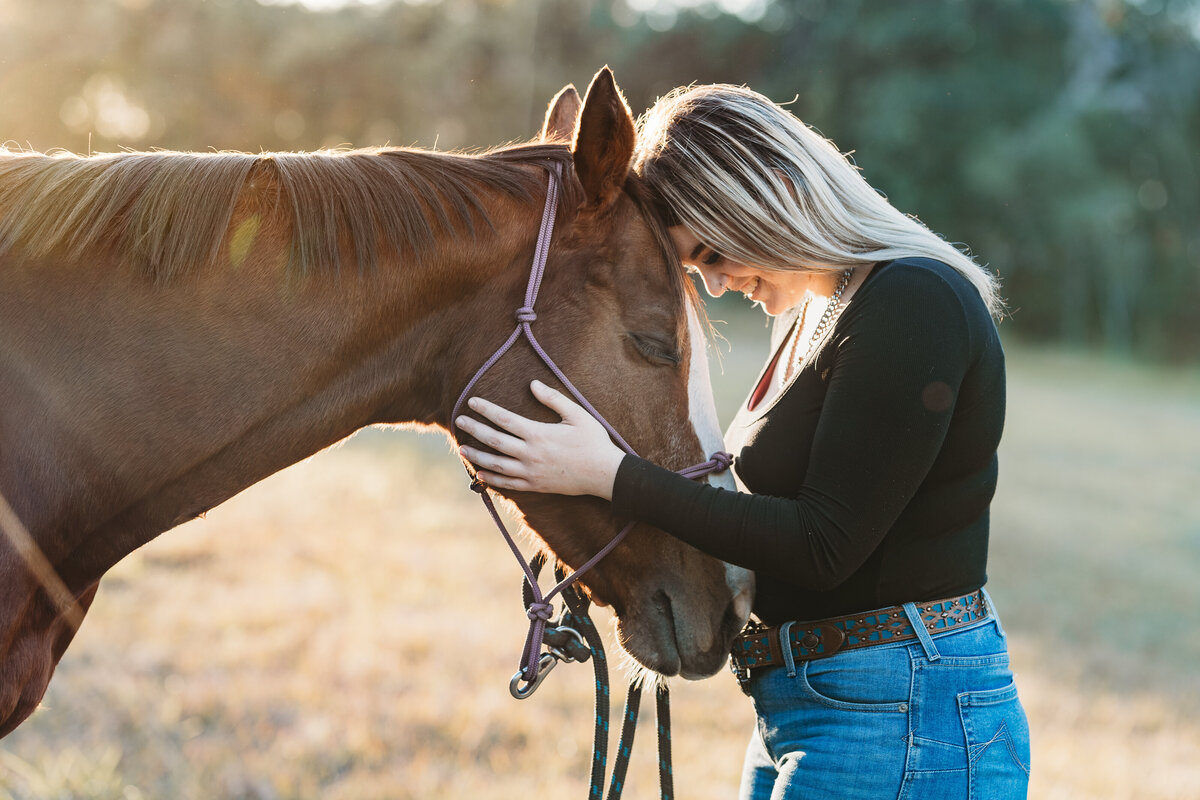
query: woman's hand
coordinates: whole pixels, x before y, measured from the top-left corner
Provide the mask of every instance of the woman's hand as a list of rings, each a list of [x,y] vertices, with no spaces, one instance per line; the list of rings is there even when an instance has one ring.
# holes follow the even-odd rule
[[[533,381],[530,386],[534,397],[562,417],[560,423],[543,423],[531,420],[477,397],[468,399],[468,406],[501,429],[497,429],[464,415],[454,421],[459,428],[499,452],[494,455],[466,445],[459,447],[460,454],[477,467],[479,478],[489,485],[502,489],[574,495],[594,495],[610,501],[617,470],[625,454],[612,440],[601,424],[573,400],[538,381]]]

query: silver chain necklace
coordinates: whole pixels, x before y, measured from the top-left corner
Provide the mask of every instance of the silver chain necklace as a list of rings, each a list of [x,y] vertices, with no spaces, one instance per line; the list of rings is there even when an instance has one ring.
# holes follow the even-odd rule
[[[787,366],[786,379],[798,372],[802,363],[813,351],[816,345],[834,324],[842,308],[841,297],[851,281],[853,270],[847,267],[842,273],[834,292],[830,296],[825,309],[806,347],[802,351],[798,346],[799,334],[802,329],[812,297],[811,293],[807,296],[798,318],[796,335],[791,338],[790,349],[784,362]]]

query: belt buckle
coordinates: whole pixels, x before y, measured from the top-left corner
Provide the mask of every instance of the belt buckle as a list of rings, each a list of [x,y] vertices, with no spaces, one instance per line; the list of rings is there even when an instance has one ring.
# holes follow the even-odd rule
[[[729,659],[729,667],[744,694],[749,695],[748,685],[751,676],[750,667],[746,660],[748,648],[738,646],[745,640],[759,639],[767,632],[767,626],[755,621],[751,621],[747,624],[739,635],[735,638]],[[766,653],[759,654],[758,659],[765,655],[769,657],[770,647],[770,639],[768,638]]]

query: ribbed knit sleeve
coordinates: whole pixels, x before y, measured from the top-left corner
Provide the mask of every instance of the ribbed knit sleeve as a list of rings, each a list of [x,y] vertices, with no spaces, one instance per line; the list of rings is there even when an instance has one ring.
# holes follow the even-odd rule
[[[836,587],[864,563],[914,497],[940,453],[962,382],[976,356],[972,328],[992,322],[977,309],[964,310],[973,290],[948,280],[945,264],[938,269],[894,263],[871,278],[849,303],[833,334],[825,395],[815,429],[797,437],[797,447],[808,445],[806,470],[796,494],[784,497],[739,493],[694,482],[631,455],[623,459],[614,484],[613,503],[617,515],[650,523],[718,558],[819,592]]]

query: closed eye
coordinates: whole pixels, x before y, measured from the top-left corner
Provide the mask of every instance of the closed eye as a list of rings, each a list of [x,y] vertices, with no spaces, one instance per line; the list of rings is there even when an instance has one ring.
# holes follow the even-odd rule
[[[700,261],[705,265],[710,266],[715,264],[722,260],[723,256],[718,252],[700,242],[694,247],[687,261],[695,262],[706,249],[709,254]],[[689,268],[689,271],[695,271],[694,268]]]
[[[673,345],[658,337],[651,335],[635,333],[628,333],[629,338],[638,352],[645,358],[653,363],[668,366],[678,366],[682,360],[678,350]]]

